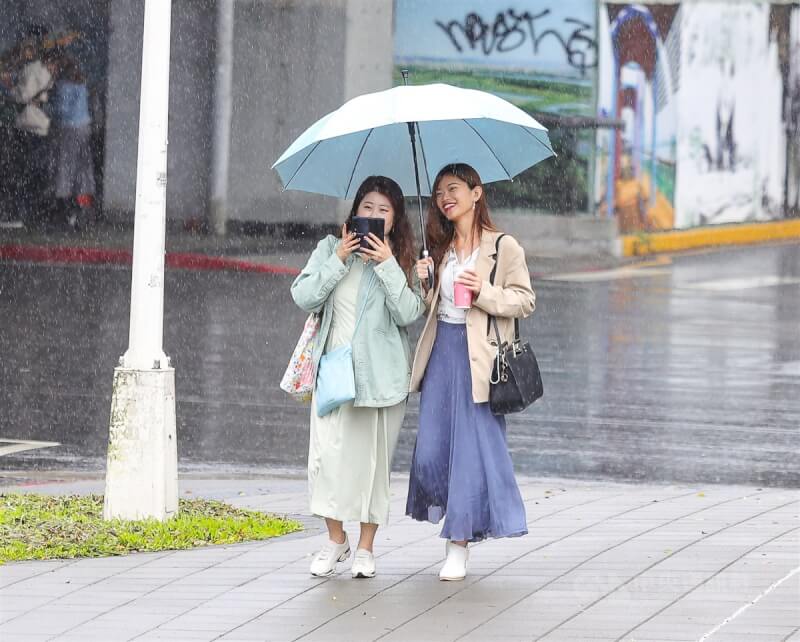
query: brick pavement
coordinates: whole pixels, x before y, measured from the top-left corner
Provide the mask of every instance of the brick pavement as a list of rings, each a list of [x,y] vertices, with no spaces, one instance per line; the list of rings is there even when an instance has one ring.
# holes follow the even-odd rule
[[[704,640],[763,642],[800,641],[800,520],[798,491],[734,486],[686,487],[544,479],[521,479],[531,533],[522,538],[488,541],[472,546],[468,580],[458,583],[439,582],[436,575],[445,553],[436,526],[416,523],[403,516],[406,480],[397,475],[392,484],[392,523],[379,531],[376,547],[378,576],[371,580],[352,580],[347,562],[329,579],[314,579],[308,573],[309,556],[325,541],[318,521],[306,514],[305,481],[297,479],[237,480],[182,480],[182,493],[224,499],[234,504],[298,516],[308,525],[306,532],[264,542],[112,558],[8,564],[0,569],[0,639],[4,642],[154,640],[306,640],[479,641],[544,640],[556,642],[613,640],[648,641]],[[101,492],[101,479],[24,487],[37,492]]]

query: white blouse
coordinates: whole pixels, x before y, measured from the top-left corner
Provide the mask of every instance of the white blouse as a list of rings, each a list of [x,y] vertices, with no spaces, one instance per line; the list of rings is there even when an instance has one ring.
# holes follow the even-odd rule
[[[455,250],[451,248],[445,258],[446,263],[442,271],[439,295],[440,299],[437,315],[437,319],[452,324],[465,324],[467,310],[456,307],[454,303],[454,285],[456,276],[465,268],[475,269],[479,251],[479,246],[472,253],[463,263],[459,262]]]

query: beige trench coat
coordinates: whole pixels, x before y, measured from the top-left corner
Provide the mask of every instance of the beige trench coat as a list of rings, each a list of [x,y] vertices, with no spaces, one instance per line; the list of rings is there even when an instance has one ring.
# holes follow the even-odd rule
[[[495,243],[501,232],[483,231],[475,270],[483,281],[480,293],[467,313],[466,319],[468,348],[472,381],[472,396],[475,403],[489,402],[489,379],[497,351],[493,328],[487,336],[487,322],[490,314],[496,316],[501,336],[504,341],[512,341],[514,326],[513,319],[528,317],[535,308],[535,298],[523,249],[513,237],[506,235],[500,242],[500,258],[493,285],[488,281],[495,262]],[[418,392],[435,341],[442,268],[441,264],[435,289],[427,294],[426,301],[428,313],[425,325],[417,345],[413,361],[410,388],[411,392]]]

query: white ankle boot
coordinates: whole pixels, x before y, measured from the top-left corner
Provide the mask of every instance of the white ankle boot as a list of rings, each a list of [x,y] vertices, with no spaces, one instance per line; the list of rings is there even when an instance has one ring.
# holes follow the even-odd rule
[[[446,560],[439,573],[439,579],[445,581],[456,581],[464,579],[466,574],[466,567],[469,554],[467,547],[455,544],[450,541],[446,541]]]

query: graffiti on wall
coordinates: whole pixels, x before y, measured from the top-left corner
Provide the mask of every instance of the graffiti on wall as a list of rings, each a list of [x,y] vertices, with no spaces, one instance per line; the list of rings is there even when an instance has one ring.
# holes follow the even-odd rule
[[[497,53],[512,52],[522,47],[527,47],[528,53],[534,58],[539,56],[544,44],[551,39],[558,43],[568,64],[584,76],[597,65],[597,46],[594,36],[593,25],[575,17],[564,16],[556,26],[549,26],[547,20],[552,14],[552,8],[546,8],[536,12],[522,11],[509,8],[495,14],[490,22],[476,12],[469,12],[461,21],[454,19],[447,22],[437,20],[433,21],[448,38],[457,52],[480,51],[487,57]]]
[[[438,81],[495,92],[536,116],[545,113],[561,116],[592,116],[615,122],[618,128],[586,133],[551,131],[555,146],[561,144],[558,159],[535,170],[541,173],[553,167],[561,181],[547,199],[571,191],[579,196],[553,210],[564,211],[586,200],[586,209],[618,218],[620,229],[624,232],[655,231],[717,223],[772,219],[800,209],[800,8],[797,4],[711,0],[690,3],[638,4],[603,2],[598,9],[594,0],[395,0],[395,68],[410,67],[417,83]],[[549,182],[533,183],[524,174],[513,188],[530,196],[514,204],[524,207],[548,190]]]
[[[620,231],[624,233],[670,229],[674,226],[675,158],[677,113],[676,100],[678,63],[677,55],[680,39],[679,7],[675,5],[604,5],[599,26],[600,74],[598,93],[598,116],[622,121],[623,128],[615,130],[599,130],[598,135],[598,170],[595,175],[596,210],[618,217]]]
[[[593,0],[540,0],[521,2],[510,0],[473,0],[468,3],[461,0],[395,0],[395,65],[413,68],[418,82],[434,80],[491,91],[502,95],[525,110],[587,115],[592,114],[592,96],[593,72],[597,64],[597,48],[595,32],[595,5]]]
[[[595,179],[596,207],[600,213],[617,216],[622,233],[692,227],[709,224],[774,219],[783,215],[784,203],[791,209],[792,183],[797,175],[791,155],[797,151],[792,141],[792,76],[800,61],[790,46],[780,46],[780,42],[789,41],[790,25],[797,23],[798,7],[751,3],[704,2],[700,3],[634,5],[605,3],[598,28],[598,115],[618,119],[623,125],[617,132],[602,131],[598,134],[599,164]]]
[[[402,83],[399,69],[410,68],[412,83],[441,82],[495,93],[537,118],[546,113],[552,120],[573,116],[590,117],[594,110],[594,78],[597,67],[596,0],[395,0],[395,25],[394,40],[395,84]],[[520,208],[569,213],[588,210],[590,206],[589,181],[594,144],[587,132],[553,129],[549,133],[558,157],[520,174],[514,181],[492,184],[488,194],[496,207]]]

